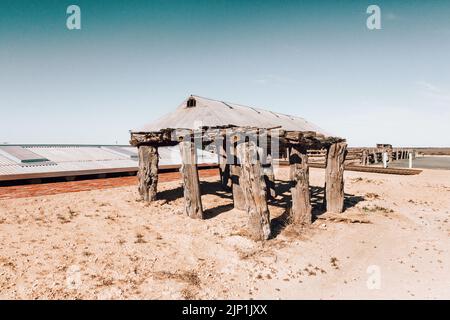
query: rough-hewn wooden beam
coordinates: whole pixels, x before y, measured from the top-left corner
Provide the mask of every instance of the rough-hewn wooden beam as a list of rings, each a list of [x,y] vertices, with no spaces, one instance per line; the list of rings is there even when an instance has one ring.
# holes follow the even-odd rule
[[[189,217],[194,218],[203,219],[203,211],[201,199],[201,195],[197,165],[197,161],[196,148],[194,143],[188,140],[179,142],[182,164],[180,170],[182,177],[184,190],[185,212]]]
[[[158,150],[156,147],[150,146],[140,146],[138,149],[139,164],[138,177],[139,184],[138,189],[141,199],[148,202],[156,200],[157,196],[158,169],[158,160],[159,162]]]
[[[271,234],[270,223],[270,215],[266,199],[265,183],[261,166],[261,164],[258,158],[258,147],[250,142],[245,142],[238,145],[237,148],[238,155],[241,163],[241,171],[240,178],[241,186],[244,196],[248,216],[249,220],[248,224],[250,233],[253,238],[257,240],[268,240]]]
[[[290,219],[294,224],[308,225],[312,223],[312,210],[309,187],[309,171],[307,151],[305,150],[300,150],[296,148],[292,148],[291,154],[289,159],[290,167],[290,173],[292,181],[291,193],[292,195],[292,206],[290,214]]]
[[[344,172],[344,163],[346,154],[347,144],[342,142],[331,145],[328,151],[325,174],[325,195],[326,207],[328,212],[341,213],[344,209],[344,180],[343,176]]]
[[[155,132],[131,132],[131,137],[130,144],[134,146],[146,145],[155,146],[174,145],[179,142],[172,140],[172,135],[173,129],[166,129]]]

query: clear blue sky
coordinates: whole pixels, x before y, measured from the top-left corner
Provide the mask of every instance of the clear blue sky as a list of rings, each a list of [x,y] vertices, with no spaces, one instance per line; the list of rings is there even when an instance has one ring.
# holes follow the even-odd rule
[[[214,0],[192,1],[84,1],[46,0],[34,1],[1,0],[0,5],[0,143],[128,143],[128,130],[139,127],[176,108],[185,97],[192,93],[222,100],[263,107],[280,112],[302,116],[333,133],[347,138],[350,145],[357,146],[390,143],[399,146],[450,146],[450,1],[252,1]],[[71,4],[80,5],[82,15],[82,30],[70,31],[66,28],[66,7]],[[380,5],[382,14],[382,30],[371,31],[366,28],[367,8],[371,4]]]

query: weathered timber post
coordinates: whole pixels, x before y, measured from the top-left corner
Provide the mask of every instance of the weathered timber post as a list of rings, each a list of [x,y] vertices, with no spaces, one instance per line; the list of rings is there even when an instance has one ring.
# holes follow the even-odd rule
[[[361,165],[363,166],[367,166],[368,162],[368,151],[364,149],[362,152]]]
[[[298,224],[308,225],[312,223],[312,210],[309,187],[309,173],[308,158],[306,150],[298,150],[297,148],[293,148],[289,160],[290,166],[290,170],[292,177],[292,185],[291,189],[292,199],[292,206],[290,216],[292,222]]]
[[[241,177],[241,168],[238,162],[237,151],[237,142],[232,141],[231,146],[231,150],[232,162],[230,165],[230,170],[232,185],[233,204],[235,209],[242,210],[246,210],[245,200],[243,192],[241,186],[240,175]]]
[[[138,176],[139,184],[138,189],[141,199],[148,202],[156,200],[157,196],[158,169],[159,156],[157,147],[143,145],[138,148],[139,165]]]
[[[221,184],[223,189],[227,189],[228,187],[228,182],[230,179],[230,166],[228,163],[228,153],[226,147],[226,139],[223,135],[220,140],[219,138],[216,147],[218,158],[218,160],[220,175]]]
[[[245,201],[245,205],[249,220],[248,225],[251,236],[257,240],[268,240],[271,234],[270,223],[270,215],[266,199],[266,190],[263,172],[258,156],[258,147],[250,142],[243,142],[238,145],[236,149],[241,162],[240,183]]]
[[[374,164],[377,164],[378,162],[378,153],[375,151],[373,152]]]
[[[383,168],[387,168],[388,166],[388,159],[389,157],[387,152],[383,152],[382,154]]]
[[[346,155],[347,144],[345,142],[333,143],[329,148],[326,162],[325,179],[325,196],[326,208],[328,212],[341,213],[344,209],[344,181],[343,177],[344,171],[344,163]]]
[[[388,161],[389,163],[393,161],[393,151],[392,149],[388,149],[387,151],[388,157]]]
[[[411,169],[413,166],[413,154],[414,153],[410,152],[408,154],[408,167]]]
[[[276,197],[275,176],[273,168],[273,160],[270,154],[265,157],[265,162],[263,166],[264,179],[266,184],[267,194],[267,198],[274,198]]]
[[[194,143],[190,141],[181,141],[179,144],[182,162],[180,170],[182,177],[184,190],[185,212],[189,217],[194,218],[203,219],[203,211],[201,199],[201,195],[197,165],[197,161],[196,148]]]

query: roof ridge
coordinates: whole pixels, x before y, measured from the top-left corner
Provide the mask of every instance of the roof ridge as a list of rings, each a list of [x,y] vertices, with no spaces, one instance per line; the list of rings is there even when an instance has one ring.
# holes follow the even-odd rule
[[[255,111],[264,111],[269,112],[273,114],[284,116],[290,118],[292,117],[297,118],[303,120],[307,122],[306,119],[300,116],[287,114],[286,113],[282,113],[270,110],[269,108],[260,107],[256,106],[256,107],[228,101],[223,100],[219,100],[202,96],[194,94],[191,94],[190,96],[217,102],[225,104],[226,106],[230,107],[229,104],[251,109]]]
[[[191,94],[190,96],[208,100],[217,102],[222,103],[228,106],[228,104],[234,105],[251,109],[255,109],[263,111],[273,112],[279,114],[281,114],[273,111],[272,111],[267,108],[267,109],[264,108],[251,106],[233,102],[223,100],[219,100],[202,96]]]

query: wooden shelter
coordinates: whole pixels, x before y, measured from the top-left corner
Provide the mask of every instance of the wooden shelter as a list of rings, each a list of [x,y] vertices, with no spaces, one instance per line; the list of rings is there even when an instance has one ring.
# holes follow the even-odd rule
[[[179,145],[182,159],[181,173],[183,179],[185,206],[185,213],[192,218],[203,218],[203,211],[196,159],[196,153],[198,149],[213,145],[218,156],[222,186],[226,188],[230,185],[233,197],[234,207],[247,212],[249,219],[249,230],[256,239],[265,240],[271,236],[270,223],[270,215],[266,199],[276,194],[275,181],[271,162],[282,155],[288,155],[291,175],[292,208],[289,212],[293,221],[300,224],[310,224],[312,221],[309,185],[308,149],[327,149],[326,166],[326,181],[325,202],[328,211],[342,212],[344,207],[344,186],[343,175],[347,144],[345,139],[331,136],[315,125],[302,118],[251,107],[194,96],[190,96],[174,111],[142,129],[131,132],[131,144],[139,148],[139,191],[143,200],[152,201],[157,198],[158,147]]]

